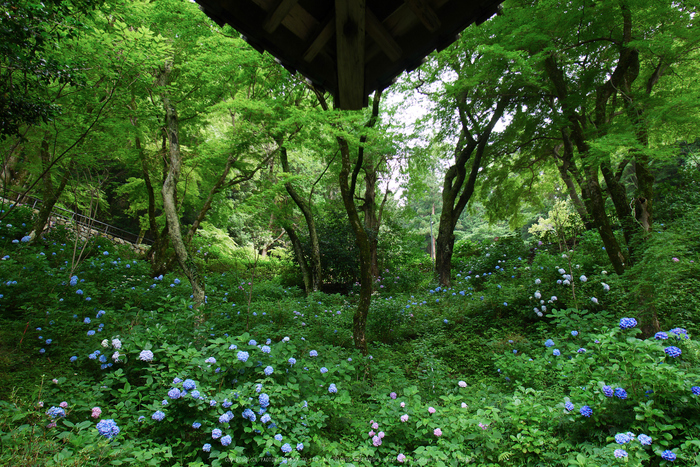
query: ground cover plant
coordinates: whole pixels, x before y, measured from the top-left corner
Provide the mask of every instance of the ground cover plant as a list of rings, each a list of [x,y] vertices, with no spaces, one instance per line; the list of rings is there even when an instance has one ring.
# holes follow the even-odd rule
[[[373,342],[366,357],[353,348],[352,323],[355,295],[304,294],[268,279],[250,281],[245,274],[213,272],[206,274],[207,294],[205,306],[194,308],[190,289],[178,273],[150,278],[146,262],[104,240],[83,241],[49,237],[37,243],[23,241],[33,213],[19,209],[10,214],[2,227],[0,310],[2,322],[2,394],[0,421],[3,465],[152,465],[183,466],[241,464],[266,465],[571,465],[696,465],[700,460],[700,377],[695,298],[668,296],[674,305],[665,309],[663,297],[654,297],[655,313],[636,307],[639,288],[604,270],[605,260],[595,242],[562,252],[557,245],[485,240],[477,250],[457,259],[452,288],[446,289],[408,273],[387,270],[376,284],[368,328]],[[691,248],[680,257],[669,255],[647,281],[664,274],[684,276],[684,287],[698,285],[697,251]],[[659,234],[668,249],[675,225]],[[647,332],[655,319],[661,331]]]

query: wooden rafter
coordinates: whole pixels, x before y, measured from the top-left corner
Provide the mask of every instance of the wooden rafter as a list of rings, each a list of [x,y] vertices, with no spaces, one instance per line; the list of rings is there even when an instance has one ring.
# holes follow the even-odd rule
[[[425,26],[430,32],[435,32],[441,27],[441,23],[435,11],[427,4],[426,0],[404,0],[411,10]]]
[[[297,4],[299,0],[280,0],[276,6],[270,11],[263,24],[263,28],[267,33],[272,34],[277,29],[284,19],[289,13],[293,7]]]
[[[379,46],[382,50],[393,63],[401,57],[402,51],[401,47],[397,43],[375,15],[368,8],[366,11],[366,24],[367,32],[370,36]]]
[[[335,27],[336,25],[334,13],[331,17],[329,17],[320,31],[311,44],[303,54],[303,59],[309,63],[313,61],[316,56],[331,39],[335,33]]]

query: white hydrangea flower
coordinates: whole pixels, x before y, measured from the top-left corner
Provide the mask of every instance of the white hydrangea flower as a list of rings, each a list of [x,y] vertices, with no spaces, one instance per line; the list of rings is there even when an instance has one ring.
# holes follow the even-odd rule
[[[106,339],[104,339],[101,343],[102,347],[107,348],[109,345],[109,341]]]
[[[112,339],[112,346],[116,349],[121,349],[122,345],[121,341],[119,339],[115,338],[116,339]]]

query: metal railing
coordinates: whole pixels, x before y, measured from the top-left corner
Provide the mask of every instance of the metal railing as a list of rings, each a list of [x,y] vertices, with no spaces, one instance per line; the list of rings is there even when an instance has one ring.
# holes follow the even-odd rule
[[[133,244],[138,244],[136,243],[152,245],[153,240],[147,237],[140,238],[140,236],[119,228],[110,225],[85,215],[56,206],[54,206],[50,216],[73,222],[78,225],[92,230],[100,234],[116,237]],[[38,198],[20,193],[13,190],[5,190],[9,193],[17,194],[16,200],[7,200],[18,205],[26,206],[38,210],[38,206],[42,204],[42,200]]]

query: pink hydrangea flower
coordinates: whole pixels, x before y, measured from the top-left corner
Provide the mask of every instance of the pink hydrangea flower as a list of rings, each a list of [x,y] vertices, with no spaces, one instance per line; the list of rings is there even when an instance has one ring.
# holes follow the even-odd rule
[[[408,414],[405,414],[400,417],[401,422],[407,422],[409,417]]]
[[[92,410],[92,414],[90,415],[94,418],[99,418],[102,412],[100,408],[99,407],[94,407]]]
[[[58,405],[62,408],[67,408],[68,406],[68,404],[65,400]]]
[[[397,394],[395,392],[391,392],[390,395],[391,399],[395,399],[397,398]]]
[[[373,430],[369,432],[368,435],[371,436],[376,436],[374,435],[376,434]]]
[[[436,428],[434,431],[434,435],[438,437],[442,436],[443,433],[442,432],[440,428]]]
[[[373,444],[376,448],[382,444],[382,441],[380,437],[379,436],[375,436],[372,438]]]
[[[386,434],[382,431],[381,431],[376,435],[381,439],[383,439],[385,435]]]
[[[674,262],[679,262],[679,259],[677,257],[673,257],[672,260]]]
[[[434,414],[436,411],[436,409],[432,407],[430,407],[429,406],[428,411],[430,414]]]
[[[467,383],[464,381],[459,381],[458,385],[463,388],[467,387]]]
[[[406,460],[406,456],[404,454],[400,453],[397,457],[397,461],[400,463],[404,463]]]
[[[374,422],[373,422],[371,426],[374,430],[378,429],[378,423]]]

